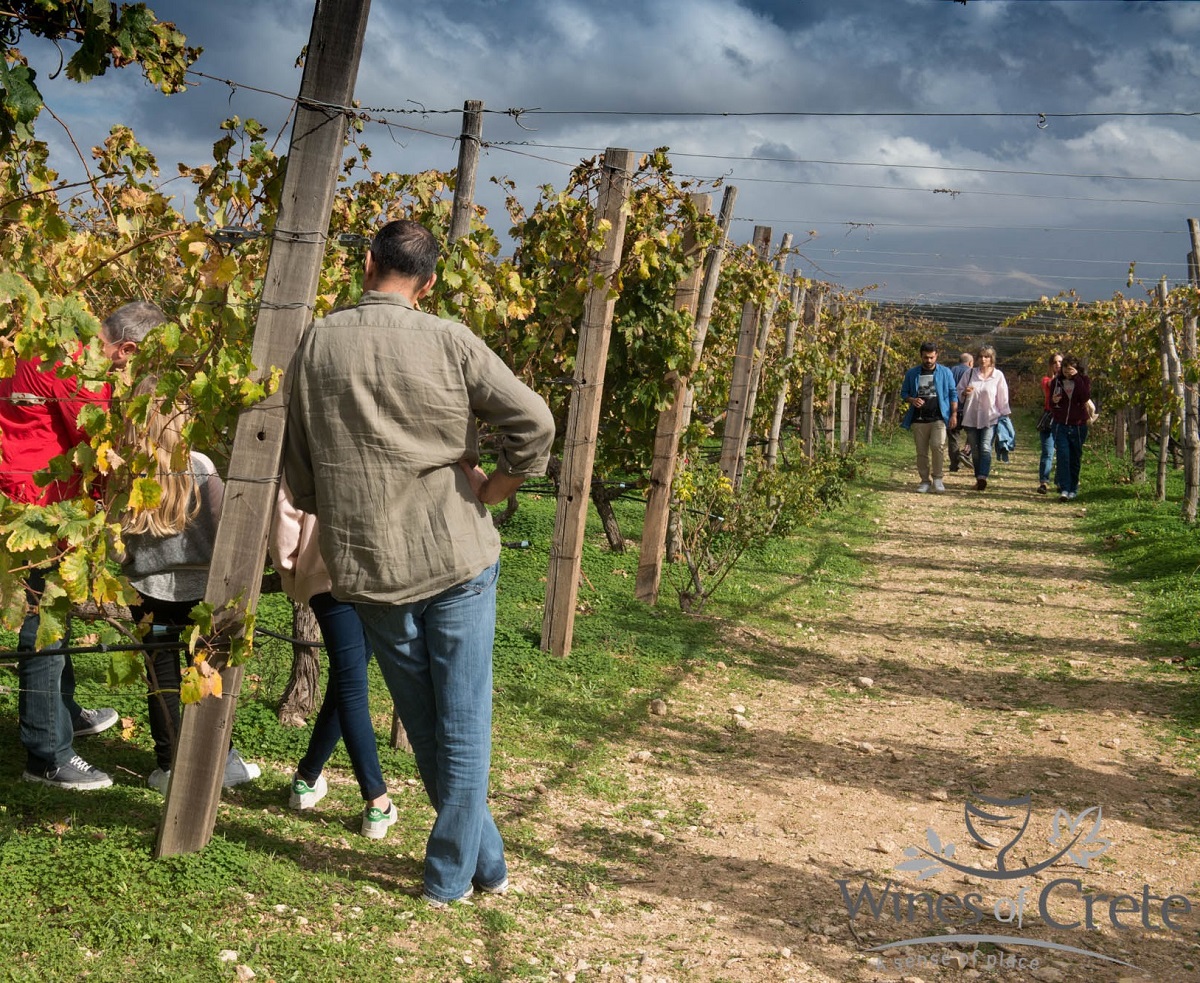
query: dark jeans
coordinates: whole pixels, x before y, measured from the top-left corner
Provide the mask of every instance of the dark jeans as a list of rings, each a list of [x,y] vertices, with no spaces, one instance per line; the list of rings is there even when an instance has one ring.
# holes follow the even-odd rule
[[[973,461],[975,477],[987,478],[990,472],[995,425],[979,428],[970,427],[966,428]]]
[[[45,649],[36,652],[36,639],[40,622],[35,607],[44,586],[44,576],[38,571],[32,571],[28,579],[27,598],[33,609],[25,618],[19,633],[18,651],[37,653],[18,658],[19,695],[18,699],[19,737],[27,752],[29,771],[37,773],[66,764],[73,755],[73,722],[82,710],[74,698],[75,679],[70,656],[57,650],[69,644],[70,627],[68,622],[65,638],[51,642]]]
[[[352,604],[338,601],[329,592],[312,596],[310,603],[320,627],[329,662],[328,680],[322,705],[317,715],[307,749],[297,768],[298,776],[311,785],[317,780],[339,739],[344,740],[363,800],[370,801],[386,793],[369,706],[367,668],[372,654],[361,622]]]
[[[1062,492],[1077,493],[1078,488],[1083,446],[1086,440],[1088,429],[1087,425],[1073,425],[1054,423],[1053,431],[1057,461],[1057,482]]]
[[[144,653],[148,683],[147,707],[151,734],[154,742],[157,767],[165,771],[170,771],[181,724],[180,688],[182,680],[182,631],[189,623],[189,614],[196,601],[167,601],[144,596],[142,606],[131,606],[131,617],[137,624],[147,612],[153,616],[152,630],[143,639],[148,643],[177,642],[177,647],[163,648]]]
[[[965,428],[961,427],[947,432],[947,444],[951,470],[958,470],[963,460],[963,449],[965,445]]]
[[[1050,431],[1038,431],[1040,446],[1039,469],[1039,484],[1047,484],[1050,480],[1054,461],[1055,443],[1053,428]]]

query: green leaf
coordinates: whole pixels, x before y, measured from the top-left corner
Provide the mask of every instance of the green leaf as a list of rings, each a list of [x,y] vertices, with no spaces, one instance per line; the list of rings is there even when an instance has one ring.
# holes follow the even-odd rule
[[[5,58],[0,58],[0,145],[7,147],[16,142],[27,142],[33,139],[33,123],[42,108],[43,100],[34,82],[37,74],[26,65],[16,64],[10,66]]]
[[[144,683],[146,678],[145,671],[145,662],[141,652],[115,651],[110,653],[110,659],[106,674],[107,684],[111,687],[121,687]]]

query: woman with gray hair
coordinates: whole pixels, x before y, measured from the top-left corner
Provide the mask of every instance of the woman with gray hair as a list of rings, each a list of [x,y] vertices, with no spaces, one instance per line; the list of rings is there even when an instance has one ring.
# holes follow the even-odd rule
[[[966,430],[974,464],[977,491],[985,491],[990,471],[995,428],[1000,418],[1011,414],[1008,386],[1004,374],[996,368],[996,352],[991,345],[980,347],[975,366],[969,372],[964,374],[958,385],[960,407],[966,399],[966,407],[960,418]]]

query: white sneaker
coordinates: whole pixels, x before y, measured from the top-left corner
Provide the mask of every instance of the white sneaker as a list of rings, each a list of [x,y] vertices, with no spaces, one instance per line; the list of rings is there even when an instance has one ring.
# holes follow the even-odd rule
[[[922,494],[930,492],[930,484],[927,480],[919,484],[916,489],[916,492]]]
[[[222,783],[224,787],[230,787],[257,779],[261,774],[261,769],[257,764],[245,761],[235,749],[231,748],[228,754]],[[165,795],[172,771],[156,768],[148,777],[147,785]]]
[[[245,761],[234,747],[229,749],[222,783],[224,787],[231,787],[257,779],[261,774],[261,769],[257,764]]]
[[[936,493],[944,493],[946,489],[943,480],[939,478],[935,478],[933,481],[933,491]]]
[[[293,778],[288,804],[290,809],[302,811],[312,809],[328,793],[328,784],[323,774],[318,776],[311,786],[297,775]]]
[[[389,801],[389,805],[386,811],[373,806],[368,806],[364,808],[361,830],[362,835],[367,838],[376,840],[383,839],[387,834],[388,828],[397,821],[398,815],[393,802]]]

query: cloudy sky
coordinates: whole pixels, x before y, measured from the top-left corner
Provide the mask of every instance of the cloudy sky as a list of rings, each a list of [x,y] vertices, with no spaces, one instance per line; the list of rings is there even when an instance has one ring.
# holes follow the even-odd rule
[[[506,228],[499,197],[485,182],[490,175],[510,177],[529,201],[543,182],[561,187],[571,166],[610,145],[642,151],[669,145],[677,174],[724,178],[739,189],[733,238],[748,242],[755,224],[794,234],[801,272],[851,288],[877,283],[876,298],[912,301],[1025,300],[1072,289],[1088,300],[1143,291],[1125,286],[1131,261],[1144,281],[1185,279],[1188,217],[1200,217],[1200,2],[989,0],[643,0],[423,0],[374,0],[355,95],[389,123],[368,123],[364,136],[380,168],[407,171],[455,166],[463,101],[483,100],[486,110],[479,196],[499,229]],[[82,143],[97,142],[115,121],[131,124],[170,177],[176,161],[206,161],[221,118],[236,114],[281,127],[301,79],[294,62],[312,27],[312,0],[149,0],[149,5],[206,50],[195,69],[239,85],[203,78],[185,95],[162,98],[130,71],[116,72],[83,87],[47,81],[59,55],[27,43],[48,100]],[[47,118],[39,133],[65,152],[70,146]]]

